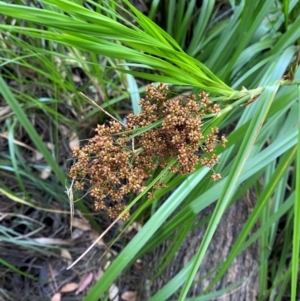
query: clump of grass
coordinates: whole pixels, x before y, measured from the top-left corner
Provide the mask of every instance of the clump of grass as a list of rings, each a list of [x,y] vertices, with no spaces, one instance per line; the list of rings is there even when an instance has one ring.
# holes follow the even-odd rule
[[[138,194],[146,188],[144,184],[146,180],[150,178],[153,172],[159,168],[166,168],[172,159],[176,159],[176,163],[170,167],[170,173],[188,174],[194,172],[195,166],[199,163],[210,168],[220,161],[214,150],[218,140],[218,127],[213,127],[205,136],[201,130],[203,123],[202,119],[205,115],[220,112],[219,104],[213,104],[206,93],[184,97],[180,97],[168,99],[169,89],[167,85],[162,84],[158,86],[150,85],[146,88],[146,98],[139,101],[143,112],[136,115],[131,113],[127,115],[127,123],[124,124],[116,120],[109,121],[109,125],[98,125],[95,130],[96,134],[85,147],[73,149],[73,157],[77,160],[68,173],[73,180],[75,189],[80,190],[88,189],[89,194],[95,199],[94,205],[96,210],[105,210],[110,218],[117,218],[127,205],[122,204],[123,200],[131,193]],[[141,128],[149,128],[136,136],[131,134]],[[212,179],[217,180],[222,177],[219,173],[212,173]],[[129,212],[122,215],[122,220],[128,220]],[[226,139],[224,134],[221,138],[222,145],[225,146]],[[161,182],[153,188],[165,185]],[[199,155],[200,148],[202,153],[201,159]],[[152,197],[151,191],[148,197]]]

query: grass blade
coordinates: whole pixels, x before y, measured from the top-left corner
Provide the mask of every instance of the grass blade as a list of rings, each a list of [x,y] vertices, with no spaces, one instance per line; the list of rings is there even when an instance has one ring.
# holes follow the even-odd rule
[[[237,182],[248,157],[249,157],[250,151],[258,135],[260,129],[266,117],[268,111],[279,87],[279,83],[277,83],[272,86],[267,87],[260,97],[258,112],[260,112],[255,116],[254,116],[250,124],[236,159],[226,182],[220,198],[208,226],[196,256],[195,263],[192,268],[179,297],[179,301],[184,301],[199,267],[218,224],[230,201],[235,191]]]
[[[296,165],[296,193],[294,209],[294,216],[293,241],[292,260],[291,265],[292,269],[291,282],[291,300],[296,300],[297,296],[298,273],[299,269],[299,261],[300,239],[300,146],[299,148],[300,142],[300,131],[298,131],[298,145]],[[300,101],[300,86],[298,86],[298,102]],[[299,116],[300,119],[300,106],[298,103]]]

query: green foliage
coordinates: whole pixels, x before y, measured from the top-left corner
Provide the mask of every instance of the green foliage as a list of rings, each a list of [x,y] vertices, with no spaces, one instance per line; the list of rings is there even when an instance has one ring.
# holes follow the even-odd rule
[[[162,242],[173,237],[176,229],[180,240],[184,238],[197,215],[208,206],[217,202],[214,212],[209,218],[205,234],[195,256],[169,283],[149,300],[166,300],[176,292],[181,301],[185,300],[194,278],[224,212],[247,189],[256,186],[257,202],[238,238],[234,243],[227,259],[219,268],[214,279],[198,300],[207,300],[231,290],[216,292],[209,291],[224,274],[236,256],[256,240],[260,241],[259,299],[279,300],[289,289],[291,301],[297,299],[300,217],[300,188],[299,111],[300,91],[299,51],[300,23],[297,1],[228,1],[222,6],[216,1],[203,1],[202,6],[196,8],[196,1],[152,1],[147,17],[126,0],[120,5],[117,1],[99,2],[86,1],[85,5],[65,0],[46,0],[41,2],[42,7],[28,6],[24,3],[14,4],[0,2],[1,19],[0,32],[2,36],[0,55],[6,73],[0,77],[1,94],[11,110],[4,123],[4,131],[8,132],[9,154],[0,156],[0,176],[12,178],[18,185],[20,193],[15,195],[6,183],[0,183],[0,192],[12,201],[28,206],[38,207],[28,186],[32,185],[37,189],[61,201],[61,208],[68,209],[67,197],[64,193],[66,166],[59,163],[60,125],[64,125],[76,132],[82,131],[97,114],[97,108],[85,113],[88,104],[78,93],[88,88],[74,86],[69,69],[70,60],[86,72],[89,81],[99,87],[103,94],[103,107],[118,118],[118,109],[127,97],[131,98],[134,112],[139,113],[138,98],[144,87],[138,89],[137,78],[168,83],[181,90],[185,88],[210,92],[213,99],[222,103],[222,111],[206,120],[204,126],[208,129],[213,126],[225,129],[227,124],[236,124],[228,136],[228,148],[216,148],[222,162],[214,170],[222,175],[223,179],[212,185],[207,167],[200,167],[192,174],[186,177],[178,175],[171,177],[165,169],[150,181],[145,192],[131,201],[130,208],[139,201],[144,200],[132,217],[130,223],[152,209],[150,218],[136,235],[126,246],[83,300],[98,300],[99,296],[106,295],[114,280],[139,257],[152,250]],[[43,181],[27,167],[15,144],[15,132],[18,127],[23,128],[32,143],[45,158],[44,167],[49,166],[56,181]],[[11,72],[9,68],[34,71],[43,91],[50,91],[47,100],[30,91],[21,91],[7,84],[12,79],[21,86],[26,79]],[[55,147],[49,152],[32,123],[33,109],[52,127],[50,139]],[[162,205],[156,206],[145,199],[145,193],[163,177],[168,187],[155,192],[158,199],[166,198]],[[275,244],[279,223],[284,217],[283,246],[276,261],[270,256]],[[70,109],[76,111],[82,122],[78,124],[74,119],[61,113],[59,108],[67,99],[71,99]],[[154,22],[160,9],[163,13],[164,30]],[[82,212],[87,213],[84,202],[75,203]],[[249,233],[257,222],[261,225],[250,238]],[[175,244],[166,261],[170,261],[179,244]],[[45,197],[41,202],[46,209],[50,206]],[[22,244],[21,240],[12,240],[13,244]],[[122,91],[120,86],[126,87],[130,93]],[[99,226],[90,218],[95,228]],[[29,76],[28,82],[35,81]],[[148,129],[140,129],[139,134]],[[290,190],[287,197],[286,186]],[[110,91],[116,91],[115,97]]]

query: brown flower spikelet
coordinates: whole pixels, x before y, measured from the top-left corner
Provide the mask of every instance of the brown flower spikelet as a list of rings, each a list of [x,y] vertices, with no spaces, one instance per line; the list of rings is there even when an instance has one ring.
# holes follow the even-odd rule
[[[157,87],[151,85],[147,87],[145,99],[140,100],[142,112],[136,115],[132,114],[127,114],[127,125],[112,121],[107,125],[98,125],[95,130],[96,134],[84,147],[73,149],[73,157],[76,161],[69,171],[69,176],[75,180],[75,189],[82,190],[85,186],[89,187],[89,193],[95,200],[95,210],[105,210],[110,218],[117,218],[126,207],[121,203],[129,193],[137,194],[143,191],[145,180],[149,178],[155,169],[166,167],[170,159],[177,158],[177,164],[171,167],[170,171],[174,173],[188,174],[194,171],[198,162],[204,166],[212,167],[218,162],[218,158],[214,151],[218,138],[218,129],[213,127],[205,138],[201,131],[203,115],[220,111],[219,106],[215,104],[212,106],[207,94],[203,92],[196,96],[180,97],[168,99],[169,90],[167,85],[161,84]],[[161,122],[158,126],[152,128],[131,139],[132,131],[142,127],[153,125],[154,122]],[[122,217],[125,221],[130,217],[127,211]],[[223,147],[227,141],[223,134],[221,143]],[[200,160],[198,155],[200,147],[204,154]],[[215,175],[212,180],[218,180]],[[113,204],[108,205],[108,201]]]

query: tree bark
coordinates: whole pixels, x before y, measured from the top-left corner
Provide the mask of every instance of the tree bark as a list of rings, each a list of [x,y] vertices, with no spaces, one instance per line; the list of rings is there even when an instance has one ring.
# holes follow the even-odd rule
[[[230,251],[251,211],[255,202],[255,195],[250,192],[232,205],[227,209],[215,233],[200,267],[194,280],[195,284],[190,288],[189,297],[198,296],[205,291],[216,273],[210,273],[219,265],[225,261]],[[257,272],[259,255],[258,244],[257,242],[250,246],[236,257],[228,270],[210,292],[218,291],[236,283],[241,282],[239,286],[224,294],[213,300],[224,301],[247,301],[256,300],[258,289],[258,276]],[[187,263],[197,251],[206,230],[207,224],[192,231],[191,231],[171,262],[161,275],[152,283],[148,291],[148,295],[141,298],[146,300],[153,295],[174,277]],[[159,246],[152,256],[153,265],[149,265],[150,270],[155,271],[155,258],[159,258],[172,241],[167,241],[163,245]],[[202,220],[212,214],[215,204],[202,211],[196,221]],[[171,296],[168,300],[178,300],[178,294]],[[147,262],[151,262],[151,259],[147,258]]]

